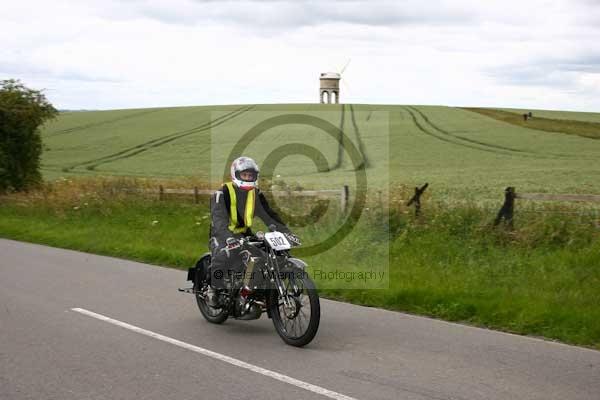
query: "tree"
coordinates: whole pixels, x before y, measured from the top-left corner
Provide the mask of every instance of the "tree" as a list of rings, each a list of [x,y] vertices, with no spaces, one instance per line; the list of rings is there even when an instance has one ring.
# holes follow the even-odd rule
[[[48,102],[42,92],[25,87],[19,80],[0,80],[0,192],[26,190],[41,182],[41,175],[39,169],[42,144],[39,128],[45,121],[54,117],[58,114],[57,110]]]

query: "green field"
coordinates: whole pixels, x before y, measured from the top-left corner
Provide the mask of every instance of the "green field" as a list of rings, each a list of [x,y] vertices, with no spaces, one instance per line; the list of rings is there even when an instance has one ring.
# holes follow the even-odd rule
[[[211,180],[215,186],[220,181],[228,154],[245,133],[257,124],[270,118],[287,114],[301,114],[320,118],[342,128],[347,138],[360,153],[360,162],[365,164],[369,188],[384,189],[430,182],[432,190],[461,197],[468,193],[475,197],[497,198],[505,186],[511,185],[522,191],[600,193],[600,140],[512,125],[465,109],[433,106],[317,105],[271,105],[167,108],[63,113],[43,128],[44,151],[42,164],[45,177],[49,179],[72,175],[122,175],[156,177],[188,176],[202,181]],[[325,188],[337,187],[343,184],[354,185],[355,169],[339,138],[331,137],[311,126],[293,124],[271,128],[249,144],[245,153],[261,162],[278,147],[292,143],[318,149],[327,161],[328,171],[319,170],[306,155],[289,155],[281,160],[274,172],[284,183]]]

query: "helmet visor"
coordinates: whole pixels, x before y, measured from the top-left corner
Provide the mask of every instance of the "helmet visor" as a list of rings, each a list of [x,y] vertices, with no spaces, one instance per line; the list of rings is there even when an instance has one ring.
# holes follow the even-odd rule
[[[258,173],[256,170],[252,169],[245,169],[247,170],[240,171],[236,173],[238,179],[239,179],[246,182],[255,182],[258,178]]]

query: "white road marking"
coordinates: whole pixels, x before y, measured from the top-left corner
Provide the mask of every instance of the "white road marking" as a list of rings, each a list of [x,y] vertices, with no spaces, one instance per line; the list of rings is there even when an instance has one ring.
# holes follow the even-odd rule
[[[121,327],[177,346],[230,364],[280,381],[336,400],[357,400],[357,399],[290,377],[237,359],[197,346],[168,337],[142,328],[81,308],[72,308],[71,310]]]

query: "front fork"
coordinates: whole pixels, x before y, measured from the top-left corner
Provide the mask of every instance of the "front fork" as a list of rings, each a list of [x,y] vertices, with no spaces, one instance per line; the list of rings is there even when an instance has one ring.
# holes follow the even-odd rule
[[[280,298],[282,298],[286,309],[288,310],[295,309],[296,305],[295,303],[288,294],[281,277],[280,270],[279,266],[277,262],[277,258],[273,250],[270,250],[267,258],[268,264],[269,274],[271,277],[271,282],[275,284],[277,290]],[[294,295],[295,294],[298,293],[298,289],[296,285],[295,280],[291,280]]]

